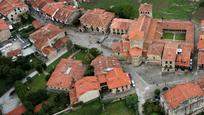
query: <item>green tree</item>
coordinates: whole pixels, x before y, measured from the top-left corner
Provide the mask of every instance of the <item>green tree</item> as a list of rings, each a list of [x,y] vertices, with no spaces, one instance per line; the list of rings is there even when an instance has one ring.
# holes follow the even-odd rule
[[[30,111],[33,111],[34,107],[32,103],[33,102],[28,101],[24,101],[24,103],[23,103],[26,108]]]
[[[40,73],[44,72],[43,71],[43,67],[40,65],[39,64],[36,68],[36,70]]]
[[[159,96],[161,91],[159,90],[161,89],[156,89],[154,92],[155,96]]]
[[[22,102],[24,102],[26,94],[27,94],[27,89],[25,85],[21,82],[20,81],[16,81],[14,87],[15,85],[15,90],[18,96]]]
[[[108,10],[116,13],[116,15],[117,15],[121,18],[126,18],[130,19],[134,17],[132,17],[133,6],[130,4],[121,4],[121,5],[114,7],[111,9]]]
[[[149,99],[144,103],[143,107],[143,111],[144,115],[156,115],[154,114],[163,115],[164,113],[163,109],[164,108],[160,107],[159,103],[155,103],[153,102]]]

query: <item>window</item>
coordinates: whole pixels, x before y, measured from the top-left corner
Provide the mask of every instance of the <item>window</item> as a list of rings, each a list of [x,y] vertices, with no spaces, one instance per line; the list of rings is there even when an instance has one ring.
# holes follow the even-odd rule
[[[20,10],[20,8],[17,9]]]
[[[13,21],[13,18],[10,19]]]
[[[171,64],[172,64],[171,60],[170,63]]]
[[[13,17],[13,15],[10,16]]]

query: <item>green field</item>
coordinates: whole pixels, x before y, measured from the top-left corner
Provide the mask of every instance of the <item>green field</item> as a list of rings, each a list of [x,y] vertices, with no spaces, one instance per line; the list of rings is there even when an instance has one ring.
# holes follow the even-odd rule
[[[173,40],[174,34],[172,33],[165,33],[164,31],[162,38],[162,39]]]
[[[186,34],[184,33],[177,33],[175,37],[175,40],[183,40],[181,41],[185,40],[185,38]]]
[[[176,33],[164,32],[162,38],[163,39],[176,41],[176,40],[180,41],[180,40],[184,41],[185,39],[185,35],[187,34],[183,33]],[[175,37],[175,38],[174,39],[174,37]]]
[[[187,20],[191,18],[192,16],[192,12],[196,11],[198,7],[198,3],[194,2],[190,2],[189,0],[142,0],[143,3],[151,3],[153,6],[153,17],[157,18],[172,19],[185,19]],[[101,8],[112,11],[111,9],[114,9],[114,7],[118,7],[122,6],[127,5],[132,8],[131,11],[126,11],[126,13],[130,13],[130,17],[128,18],[137,18],[138,16],[138,12],[139,4],[138,0],[91,0],[91,2],[89,3],[81,3],[80,5],[85,8],[87,9],[100,8]],[[120,12],[119,10],[118,12]]]

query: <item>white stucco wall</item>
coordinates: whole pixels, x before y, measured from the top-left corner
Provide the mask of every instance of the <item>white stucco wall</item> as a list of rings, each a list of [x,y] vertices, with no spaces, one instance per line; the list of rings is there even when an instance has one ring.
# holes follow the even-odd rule
[[[80,101],[84,103],[94,99],[100,96],[99,90],[91,90],[93,91],[89,91],[85,93],[78,98],[79,103]]]

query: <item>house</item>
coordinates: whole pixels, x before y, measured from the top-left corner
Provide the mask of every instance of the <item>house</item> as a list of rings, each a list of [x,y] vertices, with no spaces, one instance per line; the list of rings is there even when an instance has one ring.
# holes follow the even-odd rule
[[[29,35],[31,36],[29,38],[30,40],[34,45],[38,52],[44,56],[48,59],[50,59],[56,56],[57,52],[58,52],[60,47],[59,48],[55,47],[59,44],[59,41],[61,45],[59,46],[64,46],[66,45],[66,41],[69,41],[69,39],[65,36],[65,31],[56,26],[52,24],[47,24],[47,25],[42,27],[36,31]],[[68,39],[68,40],[64,40],[64,39]]]
[[[10,39],[11,33],[9,29],[9,26],[7,24],[4,20],[0,19],[0,36],[1,34],[0,38],[0,42],[2,42],[8,40],[9,37]]]
[[[154,64],[158,64],[161,65],[161,62],[163,53],[164,45],[166,44],[158,42],[155,42],[153,43],[149,46],[147,53],[147,56],[146,63]]]
[[[21,18],[20,17],[21,15],[26,13],[28,10],[28,6],[20,0],[1,0],[0,5],[0,13],[10,21],[10,22],[15,23],[19,22]]]
[[[52,20],[53,21],[54,21],[64,24],[69,25],[71,24],[81,16],[81,9],[78,8],[74,6],[65,4],[64,2],[54,2],[50,3],[47,3],[42,9],[42,11],[45,16],[46,17]]]
[[[177,53],[178,44],[172,43],[169,43],[165,44],[163,53],[162,62],[162,72],[175,72],[175,64]]]
[[[133,20],[127,19],[118,18],[114,18],[111,24],[110,28],[110,32],[113,34],[117,34],[122,35],[123,34],[127,34],[127,33],[129,29],[131,24],[132,24]]]
[[[125,91],[130,89],[131,87],[130,77],[129,77],[128,73],[124,73],[122,69],[123,68],[114,68],[109,72],[108,72],[106,76],[108,89],[112,92],[110,93],[116,94],[116,93]]]
[[[44,26],[44,24],[38,20],[34,20],[32,23],[33,27],[36,29],[38,29]]]
[[[184,83],[182,84],[178,84],[165,92],[162,95],[161,93],[161,98],[160,103],[161,105],[164,109],[166,114],[171,115],[187,115],[192,114],[190,115],[195,115],[203,111],[204,103],[204,93],[200,86],[198,84],[190,83]]]
[[[134,66],[139,66],[142,62],[142,49],[135,47],[136,48],[132,48],[129,50],[131,62]]]
[[[61,59],[57,66],[56,67],[54,71],[51,75],[47,83],[48,89],[48,90],[65,91],[70,91],[72,89],[75,82],[83,78],[84,73],[85,69],[82,64],[81,61],[70,59]]]
[[[175,64],[177,68],[188,69],[190,69],[192,67],[192,63],[191,54],[192,50],[191,46],[190,46],[187,44],[180,44],[178,47],[177,52],[176,63]]]
[[[204,68],[204,32],[202,29],[199,36],[198,45],[197,43],[198,55],[198,59],[197,66],[198,70],[203,70]],[[204,20],[202,20],[201,23],[201,27],[204,27]]]
[[[130,55],[129,57],[130,42],[129,41],[126,41],[122,42],[114,42],[112,45],[113,56],[114,56],[121,60],[125,60],[129,61],[130,59],[129,60]]]
[[[89,10],[83,15],[80,18],[81,25],[87,30],[97,32],[104,33],[104,34],[108,32],[109,31],[109,27],[111,23],[111,22],[115,16],[115,14],[110,12],[108,12],[103,9],[92,9],[94,10]]]
[[[54,0],[27,0],[28,4],[30,4],[34,10],[38,12],[42,10],[42,9],[46,4],[54,2]]]
[[[99,93],[100,87],[100,85],[98,81],[97,77],[93,76],[87,76],[83,78],[75,82],[77,83],[74,84],[74,88],[76,95],[77,101],[80,102],[86,103],[87,102],[94,99],[98,98],[100,95],[100,91]]]
[[[144,15],[152,17],[152,5],[151,4],[143,3],[145,4],[141,4],[139,8],[139,14],[140,16]]]
[[[121,66],[119,61],[116,57],[110,56],[97,56],[91,63],[91,64],[94,68],[94,71],[95,75],[100,75],[105,74],[113,68],[120,68]]]

